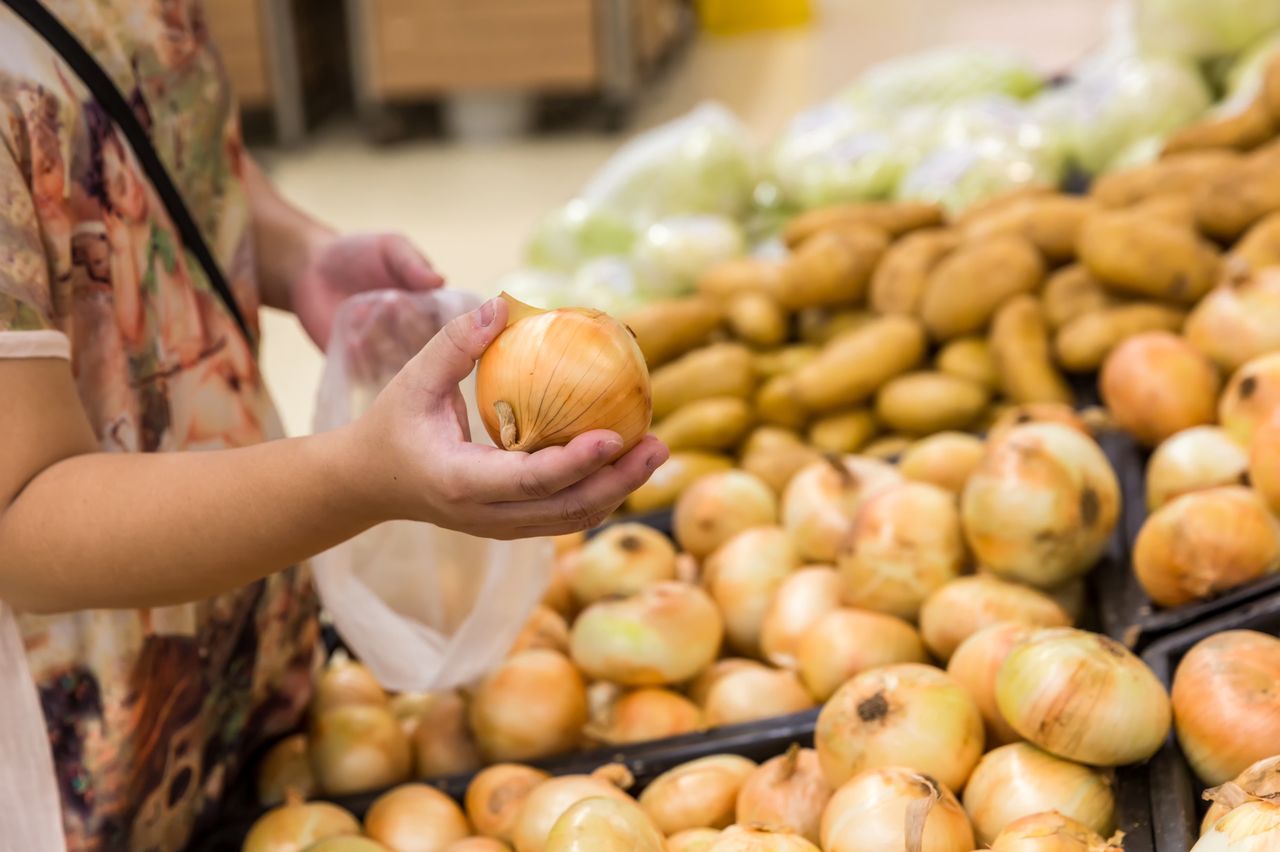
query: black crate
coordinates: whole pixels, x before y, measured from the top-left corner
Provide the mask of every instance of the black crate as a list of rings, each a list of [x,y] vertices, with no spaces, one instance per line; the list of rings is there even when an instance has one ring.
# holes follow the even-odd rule
[[[1201,798],[1204,787],[1194,775],[1171,732],[1169,739],[1149,764],[1150,804],[1156,848],[1163,852],[1189,852],[1199,837],[1199,827],[1208,806]],[[1182,657],[1202,639],[1225,630],[1247,629],[1280,637],[1280,594],[1272,594],[1198,624],[1187,627],[1153,642],[1141,656],[1167,687],[1171,686],[1173,676]]]

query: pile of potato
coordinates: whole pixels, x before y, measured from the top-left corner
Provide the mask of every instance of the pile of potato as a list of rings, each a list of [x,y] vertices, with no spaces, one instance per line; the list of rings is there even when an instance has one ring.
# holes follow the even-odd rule
[[[780,493],[792,474],[824,452],[894,456],[919,437],[947,430],[984,431],[1009,404],[1074,402],[1066,374],[1093,374],[1116,345],[1144,331],[1183,331],[1221,366],[1233,370],[1264,328],[1278,328],[1264,303],[1245,339],[1209,305],[1224,301],[1223,291],[1253,286],[1259,271],[1280,261],[1280,62],[1272,64],[1258,100],[1239,117],[1196,125],[1175,136],[1158,162],[1102,176],[1084,197],[1046,188],[1026,188],[976,206],[949,221],[936,206],[913,202],[880,202],[826,208],[800,215],[783,232],[790,253],[783,259],[743,258],[721,264],[703,276],[696,295],[652,304],[625,317],[649,363],[653,381],[655,432],[674,450],[671,460],[628,503],[633,512],[671,506],[685,486],[703,473],[737,466],[757,474]]]

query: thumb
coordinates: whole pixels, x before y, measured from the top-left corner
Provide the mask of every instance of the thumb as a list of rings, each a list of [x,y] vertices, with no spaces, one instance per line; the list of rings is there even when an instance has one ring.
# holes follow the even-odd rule
[[[421,389],[427,393],[442,397],[453,394],[459,384],[470,374],[480,357],[493,341],[506,328],[507,306],[501,297],[491,299],[475,310],[453,319],[436,334],[411,362],[421,381]]]

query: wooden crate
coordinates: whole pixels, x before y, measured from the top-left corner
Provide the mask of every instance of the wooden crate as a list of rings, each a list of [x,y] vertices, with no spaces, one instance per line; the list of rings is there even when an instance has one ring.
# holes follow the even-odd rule
[[[214,0],[205,4],[207,22],[214,40],[220,49],[232,84],[242,105],[251,109],[272,107],[274,95],[262,0]]]

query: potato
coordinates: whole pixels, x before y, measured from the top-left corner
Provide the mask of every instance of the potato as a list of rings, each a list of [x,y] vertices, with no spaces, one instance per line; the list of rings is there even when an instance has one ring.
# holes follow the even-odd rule
[[[887,382],[875,396],[875,417],[887,426],[899,432],[915,435],[927,435],[942,431],[964,429],[973,423],[986,407],[990,399],[988,390],[976,383],[939,372],[923,371],[900,376]]]
[[[1269,266],[1280,265],[1280,210],[1269,214],[1253,225],[1233,247],[1228,256],[1228,264],[1233,275],[1245,274]]]
[[[782,265],[775,261],[752,257],[741,257],[720,262],[708,270],[698,279],[697,288],[700,293],[715,298],[727,298],[743,292],[773,292],[778,288],[781,277]]]
[[[1113,293],[1192,304],[1202,297],[1214,285],[1220,266],[1217,250],[1191,230],[1160,219],[1125,210],[1099,212],[1089,218],[1081,232],[1078,250],[1083,265]]]
[[[725,318],[728,327],[735,337],[753,346],[768,347],[780,345],[788,338],[788,315],[769,294],[757,292],[750,292],[731,297],[726,305]]]
[[[869,226],[886,232],[889,236],[896,237],[913,230],[941,225],[944,218],[942,208],[935,203],[908,201],[883,201],[829,206],[812,210],[795,217],[784,230],[784,241],[793,249],[819,232],[851,226]]]
[[[1164,222],[1188,230],[1196,229],[1195,204],[1192,195],[1180,192],[1156,193],[1133,205],[1126,211],[1140,217]]]
[[[757,417],[762,423],[779,426],[793,430],[798,430],[804,427],[809,418],[809,411],[797,399],[793,375],[783,375],[767,380],[757,392],[753,402]]]
[[[648,481],[633,492],[627,500],[626,505],[631,512],[648,512],[666,508],[673,505],[686,488],[696,480],[710,473],[731,469],[734,465],[728,457],[716,454],[694,451],[678,451],[672,453],[666,462],[656,469]]]
[[[783,264],[780,279],[773,294],[780,305],[789,310],[805,308],[859,303],[863,301],[873,272],[888,245],[888,238],[883,231],[866,227],[858,227],[832,231],[822,231],[806,241]]]
[[[1014,403],[1074,402],[1074,394],[1052,360],[1048,330],[1039,300],[1031,296],[1018,296],[1006,303],[996,315],[989,338],[1000,391]]]
[[[941,228],[929,228],[910,233],[889,246],[874,273],[870,284],[869,305],[878,314],[917,314],[929,273],[939,261],[960,244],[962,236],[956,230]]]
[[[1055,331],[1074,319],[1084,314],[1117,304],[1119,300],[1108,292],[1105,287],[1081,264],[1073,264],[1057,271],[1050,276],[1042,293],[1042,307],[1045,320],[1051,330]]]
[[[1248,151],[1268,141],[1280,130],[1263,100],[1258,97],[1244,109],[1234,114],[1202,120],[1173,133],[1164,143],[1163,154],[1168,155],[1203,149],[1232,149]]]
[[[971,205],[952,218],[951,224],[964,229],[977,220],[1001,213],[1006,209],[1020,204],[1027,199],[1058,194],[1057,187],[1039,184],[1020,187],[1006,191]]]
[[[988,239],[968,243],[947,256],[930,273],[921,305],[921,317],[932,338],[946,340],[983,330],[1002,303],[1015,295],[1035,291],[1043,280],[1046,271],[1040,254],[1026,238],[1013,235],[999,235]]]
[[[1063,263],[1075,258],[1077,236],[1083,223],[1095,205],[1091,200],[1077,196],[1038,194],[1029,196],[966,222],[963,228],[965,238],[971,240],[985,240],[997,235],[1016,235],[1024,237],[1032,243],[1050,263]]]
[[[1140,301],[1090,312],[1074,319],[1058,330],[1054,340],[1054,353],[1058,362],[1064,369],[1075,372],[1086,372],[1098,369],[1109,352],[1124,339],[1143,332],[1159,330],[1176,331],[1181,328],[1186,316],[1180,309]]]
[[[1280,57],[1273,56],[1264,70],[1259,99],[1265,103],[1275,124],[1280,125]]]
[[[765,352],[757,353],[754,357],[754,364],[757,375],[763,380],[790,373],[802,365],[816,358],[820,351],[818,346],[806,344],[797,344]]]
[[[754,431],[745,444],[739,467],[763,480],[780,496],[795,473],[821,458],[820,453],[804,444],[794,433],[773,427],[760,427]]]
[[[650,368],[659,366],[705,343],[710,334],[722,324],[720,310],[712,299],[698,297],[657,301],[628,314],[621,319],[631,330]]]
[[[1091,188],[1090,197],[1103,207],[1112,208],[1129,207],[1155,195],[1178,193],[1190,196],[1203,183],[1242,160],[1237,152],[1223,150],[1207,150],[1167,156],[1153,163],[1117,171],[1098,177]]]
[[[746,435],[754,420],[751,406],[745,401],[736,397],[714,397],[687,403],[652,427],[652,432],[672,450],[725,450],[736,446]]]
[[[912,436],[894,434],[881,437],[868,444],[860,451],[859,455],[875,459],[887,461],[895,459],[908,452],[916,441]]]
[[[807,343],[821,345],[846,332],[864,326],[876,319],[876,315],[868,311],[857,309],[834,310],[819,308],[813,308],[797,312],[797,329],[800,339]]]
[[[746,399],[753,393],[756,383],[752,353],[741,344],[721,343],[696,350],[652,372],[651,379],[654,418],[659,421],[684,405],[712,396],[731,396]]]
[[[974,336],[958,338],[942,347],[935,359],[935,367],[943,373],[974,382],[992,391],[996,390],[996,377],[994,361],[987,338]]]
[[[900,316],[887,316],[839,336],[826,346],[817,359],[801,367],[791,375],[794,397],[811,412],[821,414],[855,406],[863,402],[889,379],[912,368],[924,358],[926,342],[924,332],[918,320]]]
[[[1195,212],[1198,225],[1204,233],[1221,240],[1234,240],[1267,215],[1280,209],[1280,140],[1255,151],[1238,164],[1209,180],[1199,189],[1195,197]]]
[[[822,452],[846,454],[853,453],[868,442],[878,431],[878,424],[870,411],[860,408],[823,417],[810,425],[808,433],[809,444]]]

